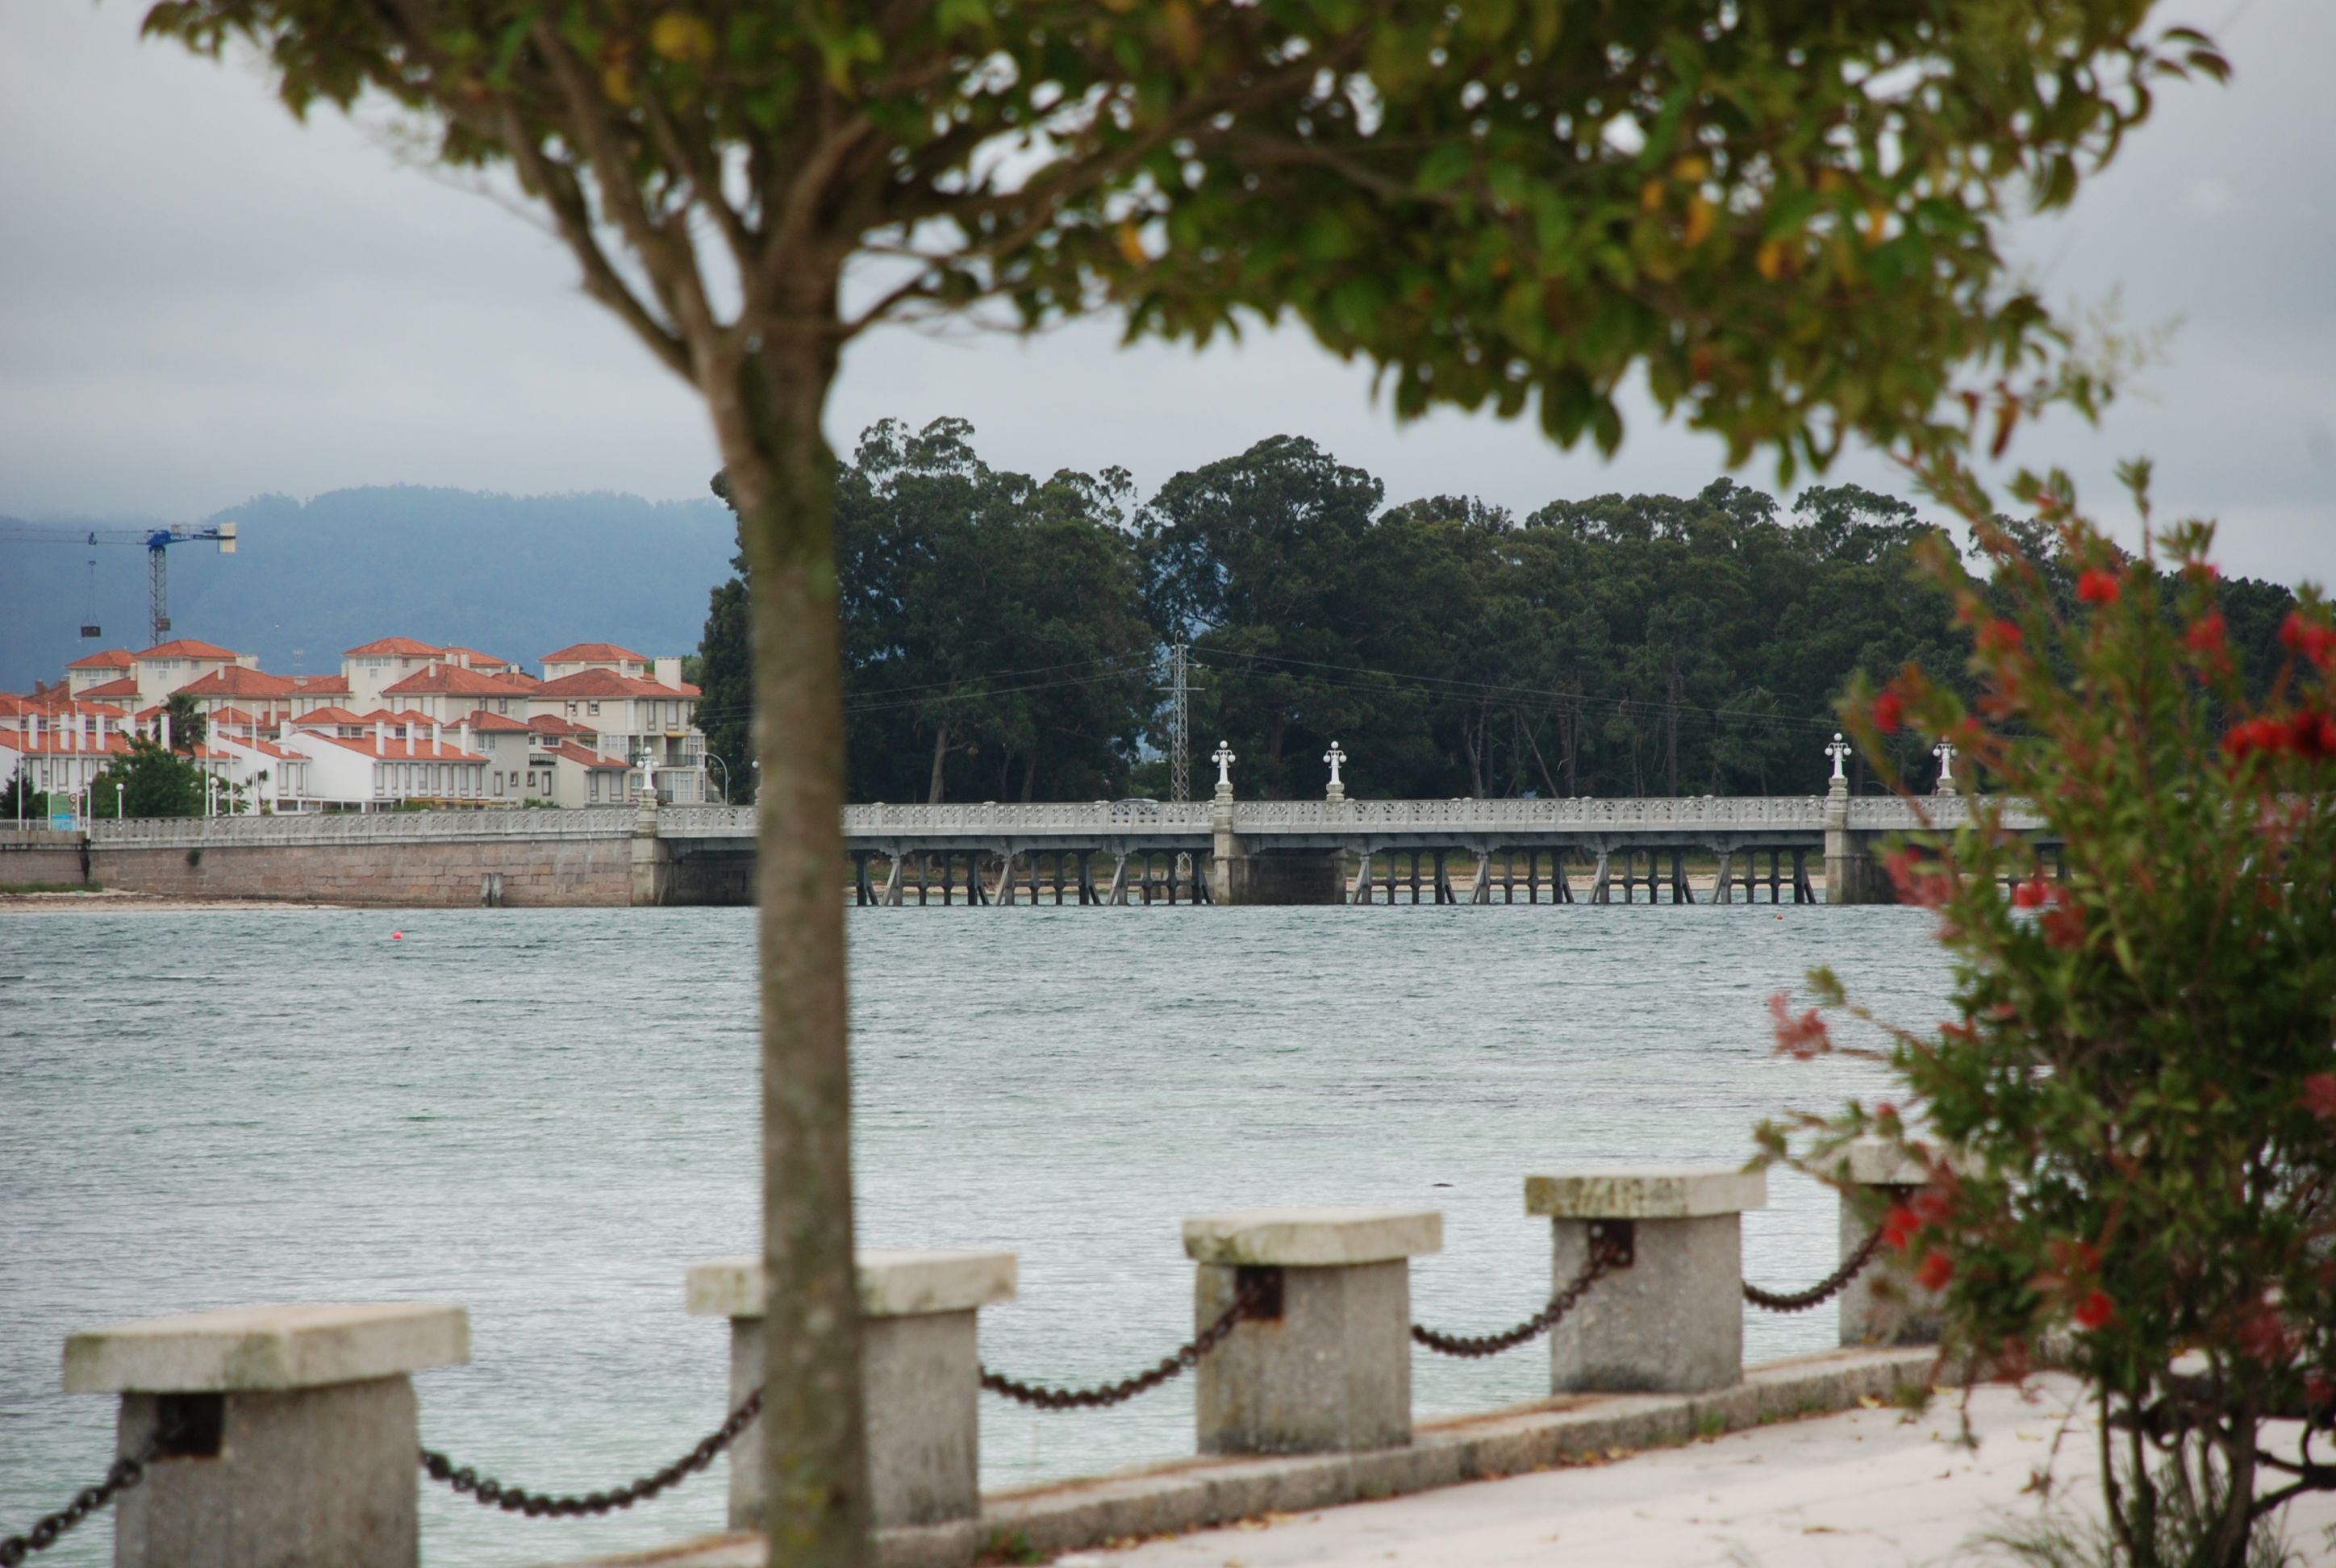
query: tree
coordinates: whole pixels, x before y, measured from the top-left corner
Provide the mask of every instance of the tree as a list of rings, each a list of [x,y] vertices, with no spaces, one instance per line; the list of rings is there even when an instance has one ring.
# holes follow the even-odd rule
[[[162,706],[169,726],[169,749],[175,753],[191,755],[203,746],[208,737],[208,721],[197,699],[182,690],[170,694]]]
[[[856,799],[946,800],[953,755],[979,763],[975,798],[1086,798],[1122,783],[1148,700],[1144,684],[1153,640],[1139,609],[1134,552],[1123,519],[1131,482],[1117,469],[1097,477],[1065,470],[1045,482],[990,469],[973,450],[971,424],[945,417],[915,433],[890,419],[869,427],[837,480],[838,586],[842,613],[850,791]]]
[[[205,812],[204,774],[195,764],[147,736],[131,736],[127,753],[116,756],[96,776],[91,785],[92,813],[102,816],[157,817],[200,816]]]
[[[755,798],[753,668],[749,625],[749,571],[742,534],[741,548],[731,562],[735,576],[712,589],[698,655],[700,696],[696,715],[705,732],[708,755],[720,758],[727,784],[727,798],[734,803],[751,803]],[[717,472],[710,485],[715,494],[735,511],[724,476]]]
[[[355,9],[337,0],[161,0],[145,27],[208,53],[239,36],[258,45],[295,111],[377,93],[429,122],[448,164],[507,167],[569,245],[587,288],[706,400],[750,562],[761,769],[760,906],[769,1378],[764,1412],[774,1555],[800,1563],[864,1562],[868,1520],[853,1284],[842,909],[833,896],[844,765],[830,460],[820,423],[844,344],[878,322],[1003,301],[1022,323],[1119,308],[1134,332],[1205,340],[1245,313],[1299,316],[1324,344],[1385,366],[1404,414],[1443,402],[1538,414],[1555,437],[1621,440],[1612,388],[1641,365],[1659,401],[1728,440],[1821,460],[1854,430],[1886,442],[1938,433],[1955,376],[2030,374],[2055,331],[2032,296],[2007,286],[1995,229],[2015,190],[2059,204],[2146,113],[2156,77],[2221,63],[2194,34],[2146,34],[2137,0],[2018,0],[1774,11],[1717,0],[1447,6],[1439,0],[1269,0],[1251,6],[1132,0],[1123,12],[1052,0],[858,5],[667,0],[414,0]],[[846,304],[844,274],[861,261],[869,285]]]
[[[2236,1568],[2273,1561],[2278,1509],[2303,1491],[2336,1489],[2336,1467],[2313,1453],[2313,1432],[2336,1413],[2336,633],[2315,590],[2281,621],[2265,669],[2244,670],[2203,523],[2177,524],[2127,557],[2081,517],[2064,475],[2021,485],[2054,551],[2048,562],[1979,508],[1970,510],[1993,580],[1973,582],[1950,551],[1931,546],[1928,562],[1974,638],[1971,698],[1911,664],[1877,695],[1869,684],[1843,706],[1845,721],[1886,772],[1893,731],[1950,740],[2005,792],[1971,799],[1969,825],[1917,833],[1889,862],[1903,898],[1935,910],[1956,976],[1952,1018],[1931,1027],[1889,1027],[1890,1104],[1762,1130],[1767,1148],[1826,1176],[1844,1138],[1876,1131],[1931,1166],[1935,1185],[1886,1219],[1886,1233],[1943,1298],[1949,1354],[2019,1376],[2056,1336],[2095,1397],[2109,1562],[2126,1568]],[[1780,1047],[1805,1057],[1833,1047],[1818,1012],[1793,1017],[1777,998]],[[2051,872],[2004,822],[2009,799],[2037,813],[2061,849]],[[1821,1003],[1846,1004],[1839,979],[1810,976]],[[2131,473],[2146,527],[2146,470]]]
[[[5,787],[0,787],[0,822],[12,825],[21,819],[27,823],[44,826],[53,812],[74,810],[76,805],[69,795],[44,792],[34,787],[20,769],[6,778]]]

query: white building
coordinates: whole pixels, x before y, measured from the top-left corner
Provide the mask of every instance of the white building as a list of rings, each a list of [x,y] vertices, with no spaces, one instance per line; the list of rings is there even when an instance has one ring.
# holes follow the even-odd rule
[[[517,675],[516,666],[466,648],[436,645],[408,638],[391,637],[345,650],[341,674],[349,685],[346,704],[362,712],[388,705],[389,689],[433,665],[449,665],[487,676]]]
[[[598,752],[638,766],[647,756],[659,799],[669,803],[699,804],[711,797],[706,784],[705,738],[693,718],[699,688],[685,684],[670,685],[597,666],[544,682],[530,696],[530,717],[557,717],[596,734]],[[546,669],[553,667],[554,660],[547,657]]]
[[[418,713],[355,715],[340,709],[324,709],[288,722],[279,735],[280,747],[307,758],[307,798],[331,810],[382,810],[410,803],[461,806],[491,804],[487,793],[487,757],[459,744],[460,735]]]

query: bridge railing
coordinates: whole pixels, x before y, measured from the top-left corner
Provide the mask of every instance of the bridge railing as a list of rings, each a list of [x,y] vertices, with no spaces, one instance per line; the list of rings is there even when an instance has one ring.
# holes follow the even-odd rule
[[[937,804],[874,804],[845,807],[844,833],[853,837],[1087,833],[1140,836],[1145,833],[1206,833],[1211,826],[1211,803],[1119,802],[1115,803],[1038,803]]]
[[[583,839],[622,837],[631,833],[635,809],[622,806],[560,810],[502,808],[459,811],[276,814],[210,817],[97,819],[89,824],[92,844],[102,848],[239,847],[492,840]]]

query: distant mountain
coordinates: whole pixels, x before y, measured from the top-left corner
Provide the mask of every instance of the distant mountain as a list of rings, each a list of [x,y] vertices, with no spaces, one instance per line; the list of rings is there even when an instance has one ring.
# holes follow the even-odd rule
[[[280,495],[261,496],[200,521],[238,521],[239,552],[223,557],[212,544],[189,543],[170,551],[171,635],[200,638],[258,656],[262,667],[279,674],[336,672],[342,649],[390,635],[458,644],[533,667],[543,654],[580,640],[610,640],[653,657],[695,650],[706,612],[708,589],[726,578],[735,547],[733,518],[715,499],[663,503],[611,492],[519,497],[410,485],[339,490],[303,502]],[[143,550],[117,543],[83,546],[0,540],[0,690],[25,691],[90,651],[148,646],[147,560]],[[53,528],[122,527],[151,520],[41,517],[24,520]],[[91,606],[90,559],[96,559],[96,616],[103,638],[84,643],[76,634]]]

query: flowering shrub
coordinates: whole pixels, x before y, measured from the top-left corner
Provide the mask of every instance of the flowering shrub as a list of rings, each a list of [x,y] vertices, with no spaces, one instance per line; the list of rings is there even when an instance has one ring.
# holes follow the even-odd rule
[[[2050,1347],[2089,1383],[2102,1420],[2102,1475],[2116,1560],[2243,1566],[2274,1529],[2279,1506],[2302,1490],[2336,1487],[2336,1461],[2311,1440],[2336,1419],[2336,639],[2324,602],[2308,589],[2281,635],[2285,665],[2252,702],[2234,664],[2204,523],[2176,525],[2128,558],[2078,514],[2060,482],[2027,492],[2077,576],[2073,604],[2049,591],[2042,567],[1981,514],[1973,530],[1992,564],[1992,585],[1971,579],[1945,548],[1927,560],[1972,632],[1971,702],[1913,666],[1880,692],[1855,691],[1843,710],[1860,744],[1887,768],[1881,735],[1900,726],[1952,743],[1990,784],[1962,823],[1919,833],[1888,862],[1902,898],[1933,909],[1954,960],[1953,1018],[1928,1030],[1885,1027],[1897,1103],[1762,1128],[1768,1153],[1824,1174],[1848,1137],[1876,1133],[1932,1164],[1936,1186],[1883,1216],[1884,1239],[1944,1300],[1945,1352],[2001,1375],[2023,1375]],[[1819,1013],[1793,1014],[1777,1001],[1779,1049],[1803,1057],[1836,1048]],[[2060,847],[2055,867],[2005,823],[2029,809]],[[1810,976],[1818,1002],[1879,1023],[1822,969]]]

